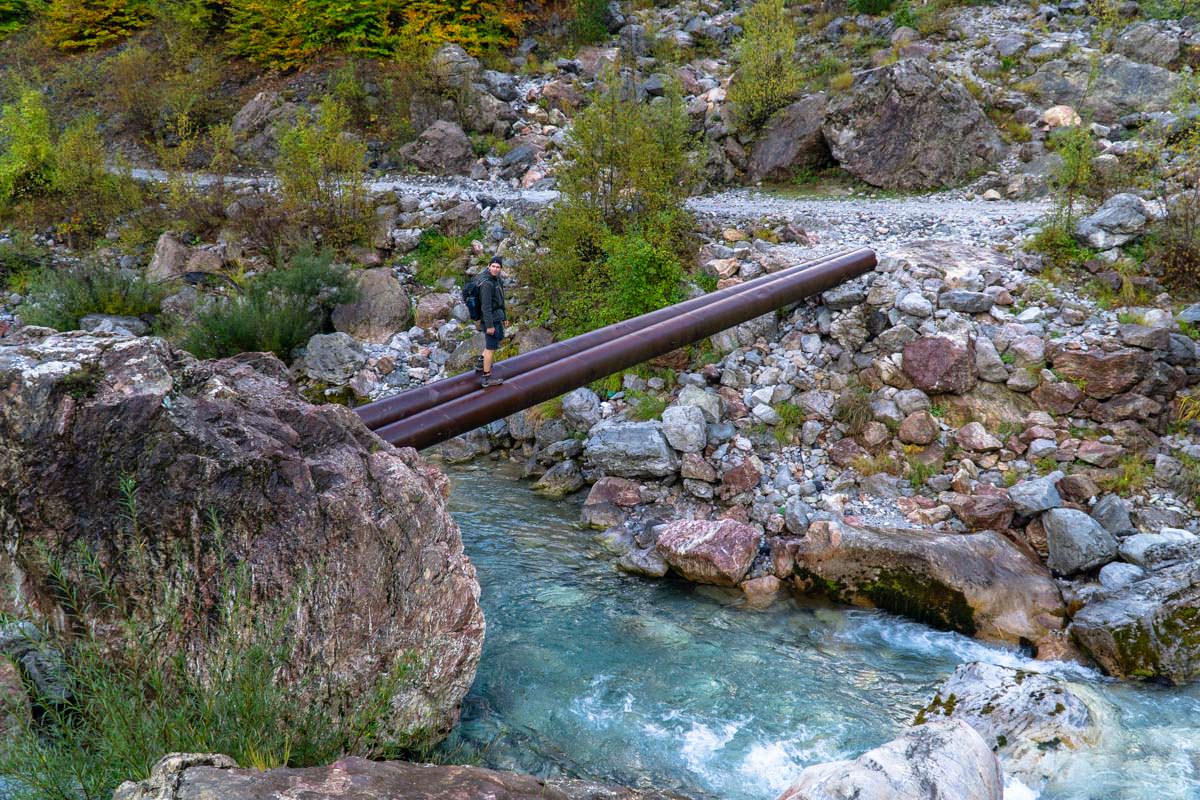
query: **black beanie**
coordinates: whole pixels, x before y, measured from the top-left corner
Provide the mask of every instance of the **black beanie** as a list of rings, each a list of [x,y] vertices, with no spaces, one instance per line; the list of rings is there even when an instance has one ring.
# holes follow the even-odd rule
[[[503,262],[501,256],[497,254],[495,255],[489,260],[488,265],[489,266],[494,263],[499,265],[503,268]]]

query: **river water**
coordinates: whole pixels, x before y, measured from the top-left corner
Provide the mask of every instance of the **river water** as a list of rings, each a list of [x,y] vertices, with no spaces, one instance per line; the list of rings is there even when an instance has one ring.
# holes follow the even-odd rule
[[[488,630],[477,678],[465,704],[462,722],[444,746],[446,757],[501,769],[678,790],[696,798],[773,800],[807,764],[855,756],[896,736],[959,663],[976,660],[1059,674],[1093,701],[1104,717],[1104,737],[1094,749],[1071,754],[1052,782],[1032,789],[1012,784],[1005,800],[1200,800],[1200,686],[1181,690],[1115,683],[1080,667],[1031,661],[1017,653],[925,627],[884,613],[787,600],[764,611],[745,610],[738,594],[674,580],[644,579],[620,574],[591,531],[579,528],[577,504],[540,498],[500,466],[488,462],[449,470],[454,489],[450,504],[479,575]]]

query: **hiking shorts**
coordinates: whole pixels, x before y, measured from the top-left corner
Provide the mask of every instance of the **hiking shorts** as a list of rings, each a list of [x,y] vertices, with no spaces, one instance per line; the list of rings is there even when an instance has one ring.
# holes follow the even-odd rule
[[[498,349],[505,334],[502,322],[496,322],[494,326],[495,334],[493,335],[486,333],[486,328],[484,328],[485,334],[485,349],[490,350],[494,350]]]

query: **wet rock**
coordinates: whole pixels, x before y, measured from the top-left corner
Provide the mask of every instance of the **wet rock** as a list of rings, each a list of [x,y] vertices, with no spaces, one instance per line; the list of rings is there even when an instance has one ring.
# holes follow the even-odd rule
[[[937,627],[996,641],[1035,642],[1061,627],[1065,611],[1058,589],[1043,566],[1034,563],[1003,536],[993,531],[965,534],[848,525],[830,521],[813,521],[803,539],[787,541],[797,586],[804,591],[827,595],[836,601],[877,606]]]
[[[624,517],[624,511],[639,504],[641,497],[639,485],[633,481],[616,477],[603,477],[593,485],[584,502],[581,514],[584,523],[592,527],[604,529],[620,524]]]
[[[655,547],[669,565],[687,579],[695,582],[731,586],[738,585],[746,575],[758,551],[761,534],[749,525],[729,519],[716,521],[684,520],[668,523],[660,533]]]
[[[394,334],[405,330],[410,326],[412,319],[410,299],[390,268],[381,267],[358,272],[359,297],[355,302],[338,306],[333,310],[332,319],[335,329],[351,335],[358,339],[375,343],[386,343]]]
[[[674,449],[684,452],[693,453],[703,450],[707,442],[705,416],[697,406],[670,406],[662,412],[663,434]]]
[[[1128,193],[1120,193],[1109,198],[1095,212],[1079,221],[1076,226],[1075,235],[1088,246],[1101,250],[1105,250],[1125,244],[1141,235],[1155,216],[1146,201],[1136,195]]]
[[[1200,675],[1200,563],[1190,563],[1159,571],[1115,591],[1100,601],[1089,603],[1074,616],[1070,631],[1079,646],[1110,675],[1123,678],[1133,677],[1156,679],[1176,684],[1185,683]]]
[[[852,174],[873,185],[888,188],[928,188],[953,185],[998,161],[1004,148],[996,130],[969,92],[954,78],[941,74],[926,62],[910,59],[857,74],[852,89],[831,102],[822,130],[836,162]]]
[[[280,678],[299,681],[293,691],[368,696],[399,653],[420,653],[424,668],[413,671],[381,718],[380,736],[433,742],[451,728],[475,672],[484,634],[478,584],[445,501],[449,482],[410,449],[394,449],[369,432],[353,412],[339,404],[309,405],[294,392],[285,366],[269,354],[201,362],[155,338],[124,339],[76,334],[28,336],[20,346],[0,346],[0,433],[6,456],[0,463],[0,499],[7,512],[0,575],[21,575],[23,611],[41,619],[63,619],[60,590],[85,591],[94,579],[90,566],[69,555],[85,551],[95,558],[132,614],[149,617],[162,609],[150,607],[165,582],[176,580],[183,604],[206,619],[215,601],[210,584],[193,579],[243,563],[254,565],[248,617],[265,612],[263,603],[286,597],[296,610],[287,618],[294,670]],[[115,475],[128,475],[137,487],[139,527],[157,555],[151,564],[130,557],[130,521],[114,500]],[[177,652],[199,657],[203,625],[180,629]],[[122,632],[86,611],[79,624],[96,625],[117,646]],[[45,553],[59,554],[63,569],[47,574]],[[0,605],[10,613],[16,598],[5,596]],[[209,513],[221,524],[219,534],[211,526]]]
[[[864,754],[854,761],[840,761],[807,767],[778,800],[930,800],[937,798],[954,798],[958,800],[1003,800],[1003,777],[1000,764],[983,738],[967,723],[956,720],[942,720],[909,728],[898,738]]]
[[[826,97],[819,93],[807,96],[780,110],[763,127],[751,149],[748,162],[748,178],[753,183],[761,180],[790,181],[798,169],[811,169],[823,166],[831,162],[829,150],[821,131],[826,109]]]
[[[976,384],[975,362],[973,348],[948,338],[939,336],[927,336],[916,340],[905,346],[903,353],[902,370],[916,388],[930,394],[954,393],[961,394],[970,391]]]
[[[414,141],[401,148],[399,152],[401,157],[423,171],[438,175],[466,175],[475,159],[469,138],[456,123],[438,119],[431,125]]]
[[[1055,508],[1045,512],[1041,519],[1046,534],[1049,553],[1048,566],[1060,575],[1071,575],[1100,566],[1116,558],[1118,545],[1115,537],[1084,512],[1066,508]]]
[[[1062,757],[1073,751],[1085,750],[1098,742],[1101,734],[1100,720],[1086,702],[1061,681],[1045,675],[980,662],[958,665],[952,676],[941,686],[932,702],[918,713],[918,721],[949,718],[967,722],[1003,761],[1006,773],[1017,775],[1028,781],[1045,781],[1062,768]]]
[[[398,761],[372,761],[346,756],[327,766],[303,768],[240,769],[226,756],[167,755],[155,765],[147,781],[123,783],[112,800],[263,800],[267,798],[298,797],[326,800],[461,800],[465,798],[489,798],[501,800],[684,800],[677,795],[649,790],[643,791],[576,780],[535,778],[531,776],[472,767],[406,763]]]
[[[679,467],[678,457],[665,439],[660,421],[623,423],[615,422],[603,422],[593,427],[585,444],[585,457],[592,466],[605,474],[626,477],[661,477],[675,473]]]
[[[581,470],[574,460],[568,459],[555,464],[534,484],[533,489],[540,494],[555,499],[559,499],[575,492],[582,488],[585,484]]]

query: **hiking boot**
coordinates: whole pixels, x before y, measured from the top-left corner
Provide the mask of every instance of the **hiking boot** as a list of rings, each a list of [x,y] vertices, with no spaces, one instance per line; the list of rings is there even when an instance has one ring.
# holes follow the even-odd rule
[[[480,375],[484,375],[484,360],[482,354],[475,359],[474,366],[474,370],[476,374]]]
[[[481,383],[481,387],[486,388],[493,386],[499,385],[504,383],[504,379],[500,377],[489,374],[484,374]]]

